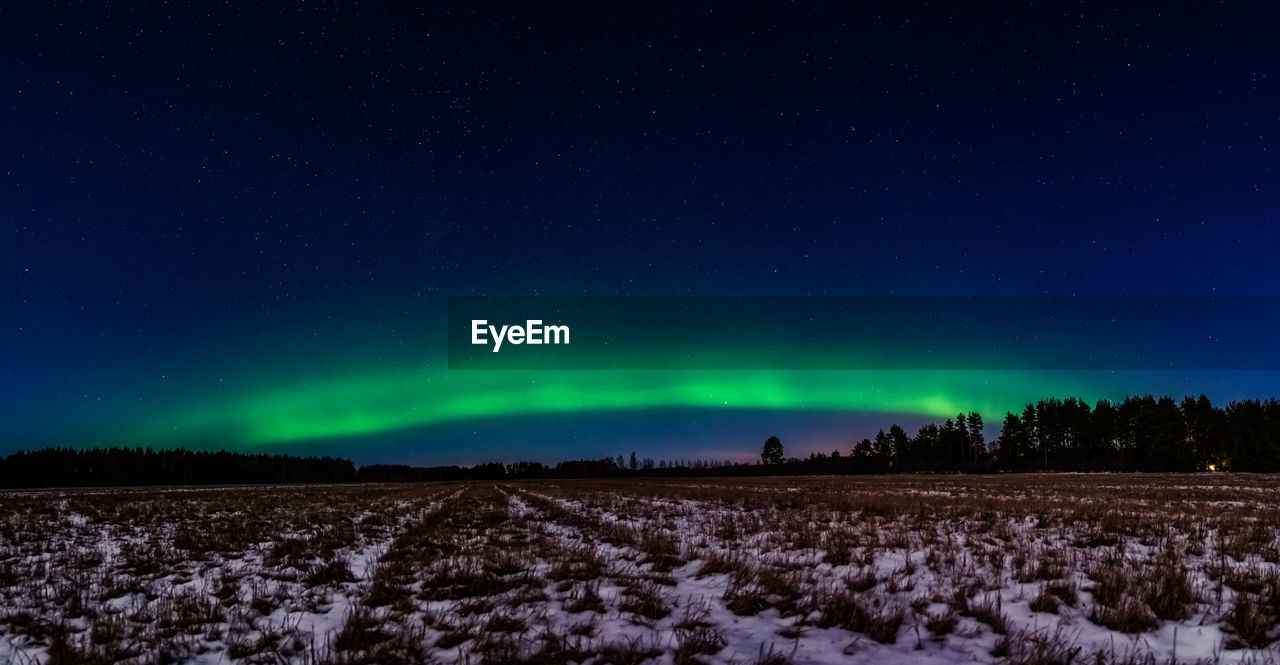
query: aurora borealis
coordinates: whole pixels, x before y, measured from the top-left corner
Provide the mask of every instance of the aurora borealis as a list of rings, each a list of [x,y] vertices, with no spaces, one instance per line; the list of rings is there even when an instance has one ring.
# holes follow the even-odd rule
[[[185,14],[109,3],[103,7],[4,9],[0,181],[4,289],[0,302],[0,454],[43,446],[132,445],[339,454],[360,462],[448,463],[620,455],[752,458],[767,435],[779,434],[792,452],[845,448],[895,421],[908,428],[974,409],[985,414],[991,438],[1004,411],[1047,396],[1119,399],[1133,393],[1208,394],[1215,402],[1280,394],[1276,372],[1240,369],[941,370],[450,370],[444,331],[448,296],[1269,296],[1280,283],[1276,141],[1280,57],[1260,8],[1007,9],[1005,14],[923,6],[727,12],[706,6],[485,11],[463,5],[218,7]],[[1201,329],[1188,324],[1151,335],[1196,342]],[[889,332],[895,354],[913,355],[912,334]],[[682,349],[656,344],[632,357],[637,363]],[[1241,324],[1263,338],[1270,319]],[[785,353],[821,359],[799,345]]]
[[[894,422],[909,423],[940,420],[971,410],[1000,415],[1041,394],[1123,395],[1158,390],[1250,395],[1268,389],[1274,372],[1047,371],[969,370],[790,371],[786,370],[458,371],[444,370],[443,343],[423,336],[423,349],[374,345],[385,350],[400,348],[402,356],[319,360],[309,352],[327,344],[266,346],[221,358],[213,348],[195,354],[202,362],[187,362],[185,352],[154,360],[152,375],[127,379],[128,391],[116,385],[89,391],[74,401],[79,418],[74,423],[55,416],[41,423],[36,409],[24,415],[34,426],[14,443],[29,446],[48,439],[117,444],[247,450],[340,453],[365,462],[402,458],[421,461],[476,462],[489,454],[553,459],[558,455],[605,455],[621,447],[655,449],[655,454],[689,454],[690,444],[721,457],[750,458],[755,429],[786,428],[798,448],[846,448],[849,438]]]
[[[1036,372],[786,372],[650,372],[630,371],[594,373],[548,372],[506,372],[459,379],[456,375],[406,373],[326,382],[290,390],[274,390],[177,414],[175,428],[198,437],[207,432],[226,432],[220,439],[254,445],[290,443],[333,437],[373,435],[421,427],[510,416],[640,411],[658,413],[672,409],[801,412],[810,410],[910,414],[940,421],[968,409],[998,414],[1020,407],[1025,395],[1050,387],[1058,394],[1074,394],[1096,390],[1099,385],[1117,386],[1110,390],[1142,389],[1142,380]],[[1179,385],[1165,377],[1148,377],[1149,384]]]

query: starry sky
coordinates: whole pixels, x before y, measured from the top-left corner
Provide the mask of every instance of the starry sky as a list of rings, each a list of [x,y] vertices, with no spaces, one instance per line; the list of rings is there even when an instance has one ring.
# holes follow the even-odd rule
[[[787,5],[765,10],[706,5],[546,8],[445,3],[417,9],[377,3],[270,3],[198,7],[107,2],[93,6],[44,3],[0,9],[0,270],[0,453],[46,446],[138,445],[344,455],[357,461],[426,464],[619,455],[752,459],[768,434],[779,434],[791,453],[848,448],[893,421],[913,427],[971,408],[987,412],[991,437],[1003,411],[1049,395],[1117,399],[1131,393],[1207,394],[1216,401],[1280,394],[1280,375],[1269,371],[1030,370],[944,371],[449,371],[443,329],[448,296],[717,295],[1274,295],[1280,280],[1276,143],[1280,106],[1273,10],[1241,5],[1116,9],[1093,3],[984,10],[909,3],[861,7]]]

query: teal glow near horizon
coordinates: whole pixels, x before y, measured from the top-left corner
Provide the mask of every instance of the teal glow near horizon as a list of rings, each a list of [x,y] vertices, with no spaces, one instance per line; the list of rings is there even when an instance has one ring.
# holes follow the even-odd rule
[[[96,366],[97,376],[67,362],[70,373],[79,370],[72,393],[61,380],[55,392],[32,391],[26,401],[11,402],[6,408],[25,426],[10,437],[9,452],[20,447],[113,445],[241,450],[284,450],[303,455],[322,448],[356,456],[364,449],[378,449],[377,461],[393,461],[401,453],[457,452],[456,446],[473,446],[470,457],[483,460],[493,440],[523,438],[538,457],[594,456],[631,445],[616,438],[687,437],[670,443],[690,450],[720,450],[731,444],[713,430],[689,430],[686,425],[706,415],[748,431],[765,415],[778,427],[801,437],[828,413],[850,414],[847,439],[854,441],[894,422],[939,421],[970,411],[982,412],[993,438],[1005,413],[1045,397],[1079,396],[1087,400],[1120,399],[1131,393],[1208,394],[1216,401],[1269,395],[1280,382],[1272,372],[1049,371],[961,370],[447,370],[441,340],[432,336],[423,314],[400,312],[372,299],[363,305],[345,305],[348,317],[324,326],[305,311],[264,328],[270,335],[253,335],[250,324],[202,330],[201,337],[137,355],[115,367]],[[615,440],[601,439],[599,419],[624,419],[645,418],[643,431],[609,433]],[[504,421],[533,417],[541,430],[504,430]],[[475,435],[462,442],[457,436],[462,429]],[[825,441],[834,435],[828,417]]]
[[[672,372],[407,372],[355,376],[268,390],[219,403],[203,405],[178,413],[174,425],[180,433],[222,432],[248,445],[373,434],[451,422],[527,414],[649,410],[680,408],[711,409],[830,410],[900,412],[945,417],[963,410],[994,409],[1001,400],[1000,396],[962,397],[956,392],[975,385],[973,378],[957,378],[948,373],[732,371]]]
[[[164,445],[179,441],[218,441],[229,447],[243,449],[348,437],[366,437],[466,422],[482,425],[487,420],[544,413],[571,420],[577,414],[685,410],[708,412],[768,410],[789,413],[801,428],[806,411],[912,414],[940,421],[964,411],[982,412],[994,430],[1005,412],[1046,396],[1080,395],[1088,399],[1122,397],[1135,389],[1167,382],[1142,380],[1153,373],[942,371],[583,371],[465,372],[425,369],[357,373],[269,386],[176,409],[170,416],[147,419],[129,435],[134,439]]]

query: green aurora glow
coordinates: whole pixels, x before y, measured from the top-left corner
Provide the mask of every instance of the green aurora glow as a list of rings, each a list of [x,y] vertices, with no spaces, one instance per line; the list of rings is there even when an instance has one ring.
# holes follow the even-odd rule
[[[11,436],[11,447],[114,445],[309,452],[308,442],[328,442],[352,454],[387,437],[392,451],[420,447],[427,456],[448,446],[485,446],[487,426],[532,415],[572,428],[577,421],[598,422],[600,417],[654,417],[656,433],[667,423],[691,422],[704,413],[755,419],[765,410],[785,418],[787,432],[802,432],[812,413],[884,414],[861,419],[863,424],[947,419],[962,411],[979,411],[986,419],[990,437],[996,436],[1004,413],[1045,397],[1079,396],[1090,401],[1151,392],[1177,395],[1207,393],[1216,401],[1274,393],[1277,373],[1128,371],[870,370],[447,370],[438,323],[418,310],[397,310],[387,304],[396,294],[335,307],[348,314],[332,321],[307,310],[290,317],[200,328],[198,335],[170,337],[167,346],[116,353],[115,365],[69,356],[58,381],[28,391],[23,400],[6,406],[31,424]],[[531,433],[527,443],[550,460],[565,454],[557,440]],[[592,454],[593,426],[587,423],[574,445],[577,454]],[[723,446],[722,440],[679,441],[693,451]],[[458,433],[459,426],[481,433],[467,443],[434,432]],[[849,440],[874,434],[851,424]],[[486,449],[467,450],[466,455],[485,458]],[[601,441],[600,451],[613,450],[615,442]]]
[[[146,440],[218,438],[241,447],[373,434],[461,421],[525,414],[647,410],[675,408],[728,409],[827,410],[912,413],[943,419],[971,409],[991,414],[1018,407],[1027,395],[1039,395],[1046,390],[1044,377],[1015,372],[953,371],[926,372],[790,371],[668,371],[452,372],[437,370],[362,374],[276,387],[178,410],[170,423],[154,423],[136,434]],[[1080,382],[1058,380],[1056,387],[1065,390],[1083,387]]]

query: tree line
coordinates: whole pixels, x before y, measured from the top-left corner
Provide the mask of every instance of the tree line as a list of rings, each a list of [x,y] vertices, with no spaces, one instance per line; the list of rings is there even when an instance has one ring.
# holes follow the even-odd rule
[[[1021,414],[1007,413],[989,461],[998,468],[1012,471],[1032,469],[1098,471],[1139,471],[1162,472],[1213,470],[1268,473],[1280,471],[1280,402],[1275,399],[1232,401],[1224,407],[1215,407],[1206,396],[1184,398],[1180,403],[1168,396],[1157,398],[1149,396],[1127,398],[1121,402],[1098,401],[1092,407],[1081,399],[1050,399],[1027,405]]]
[[[629,462],[622,457],[584,460],[566,460],[551,466],[535,461],[525,461],[506,464],[494,462],[469,466],[447,466],[419,467],[400,465],[375,465],[361,467],[357,472],[357,482],[388,482],[466,480],[504,480],[550,478],[600,478],[642,475],[651,476],[666,476],[731,474],[733,470],[743,471],[756,465],[717,460],[668,460],[638,459],[633,452]]]
[[[980,413],[962,413],[940,424],[925,424],[913,436],[896,424],[843,450],[787,458],[780,438],[768,437],[756,462],[640,458],[635,454],[591,460],[566,460],[551,466],[534,461],[456,466],[417,467],[398,465],[355,466],[350,459],[139,448],[50,449],[12,454],[0,460],[0,488],[96,486],[383,482],[647,476],[706,476],[939,472],[1104,471],[1137,472],[1188,472],[1195,471],[1280,472],[1280,400],[1238,400],[1218,408],[1205,396],[1181,400],[1147,395],[1090,404],[1080,398],[1042,399],[1004,417],[998,436],[987,437]]]
[[[338,458],[195,451],[181,449],[119,448],[96,448],[90,449],[51,448],[30,452],[19,451],[0,460],[0,487],[9,488],[174,485],[278,484],[289,483],[337,483],[355,481],[356,469],[350,460]]]
[[[941,424],[925,424],[912,436],[897,424],[871,438],[858,441],[846,455],[814,453],[807,459],[781,459],[781,444],[774,439],[767,441],[761,453],[762,465],[806,471],[825,468],[841,472],[939,472],[1054,471],[1184,472],[1201,471],[1280,472],[1280,403],[1276,399],[1232,401],[1224,407],[1215,407],[1206,396],[1186,397],[1180,403],[1171,397],[1131,396],[1118,403],[1102,399],[1091,405],[1079,398],[1041,400],[1005,416],[998,437],[988,440],[980,413],[959,414]]]

